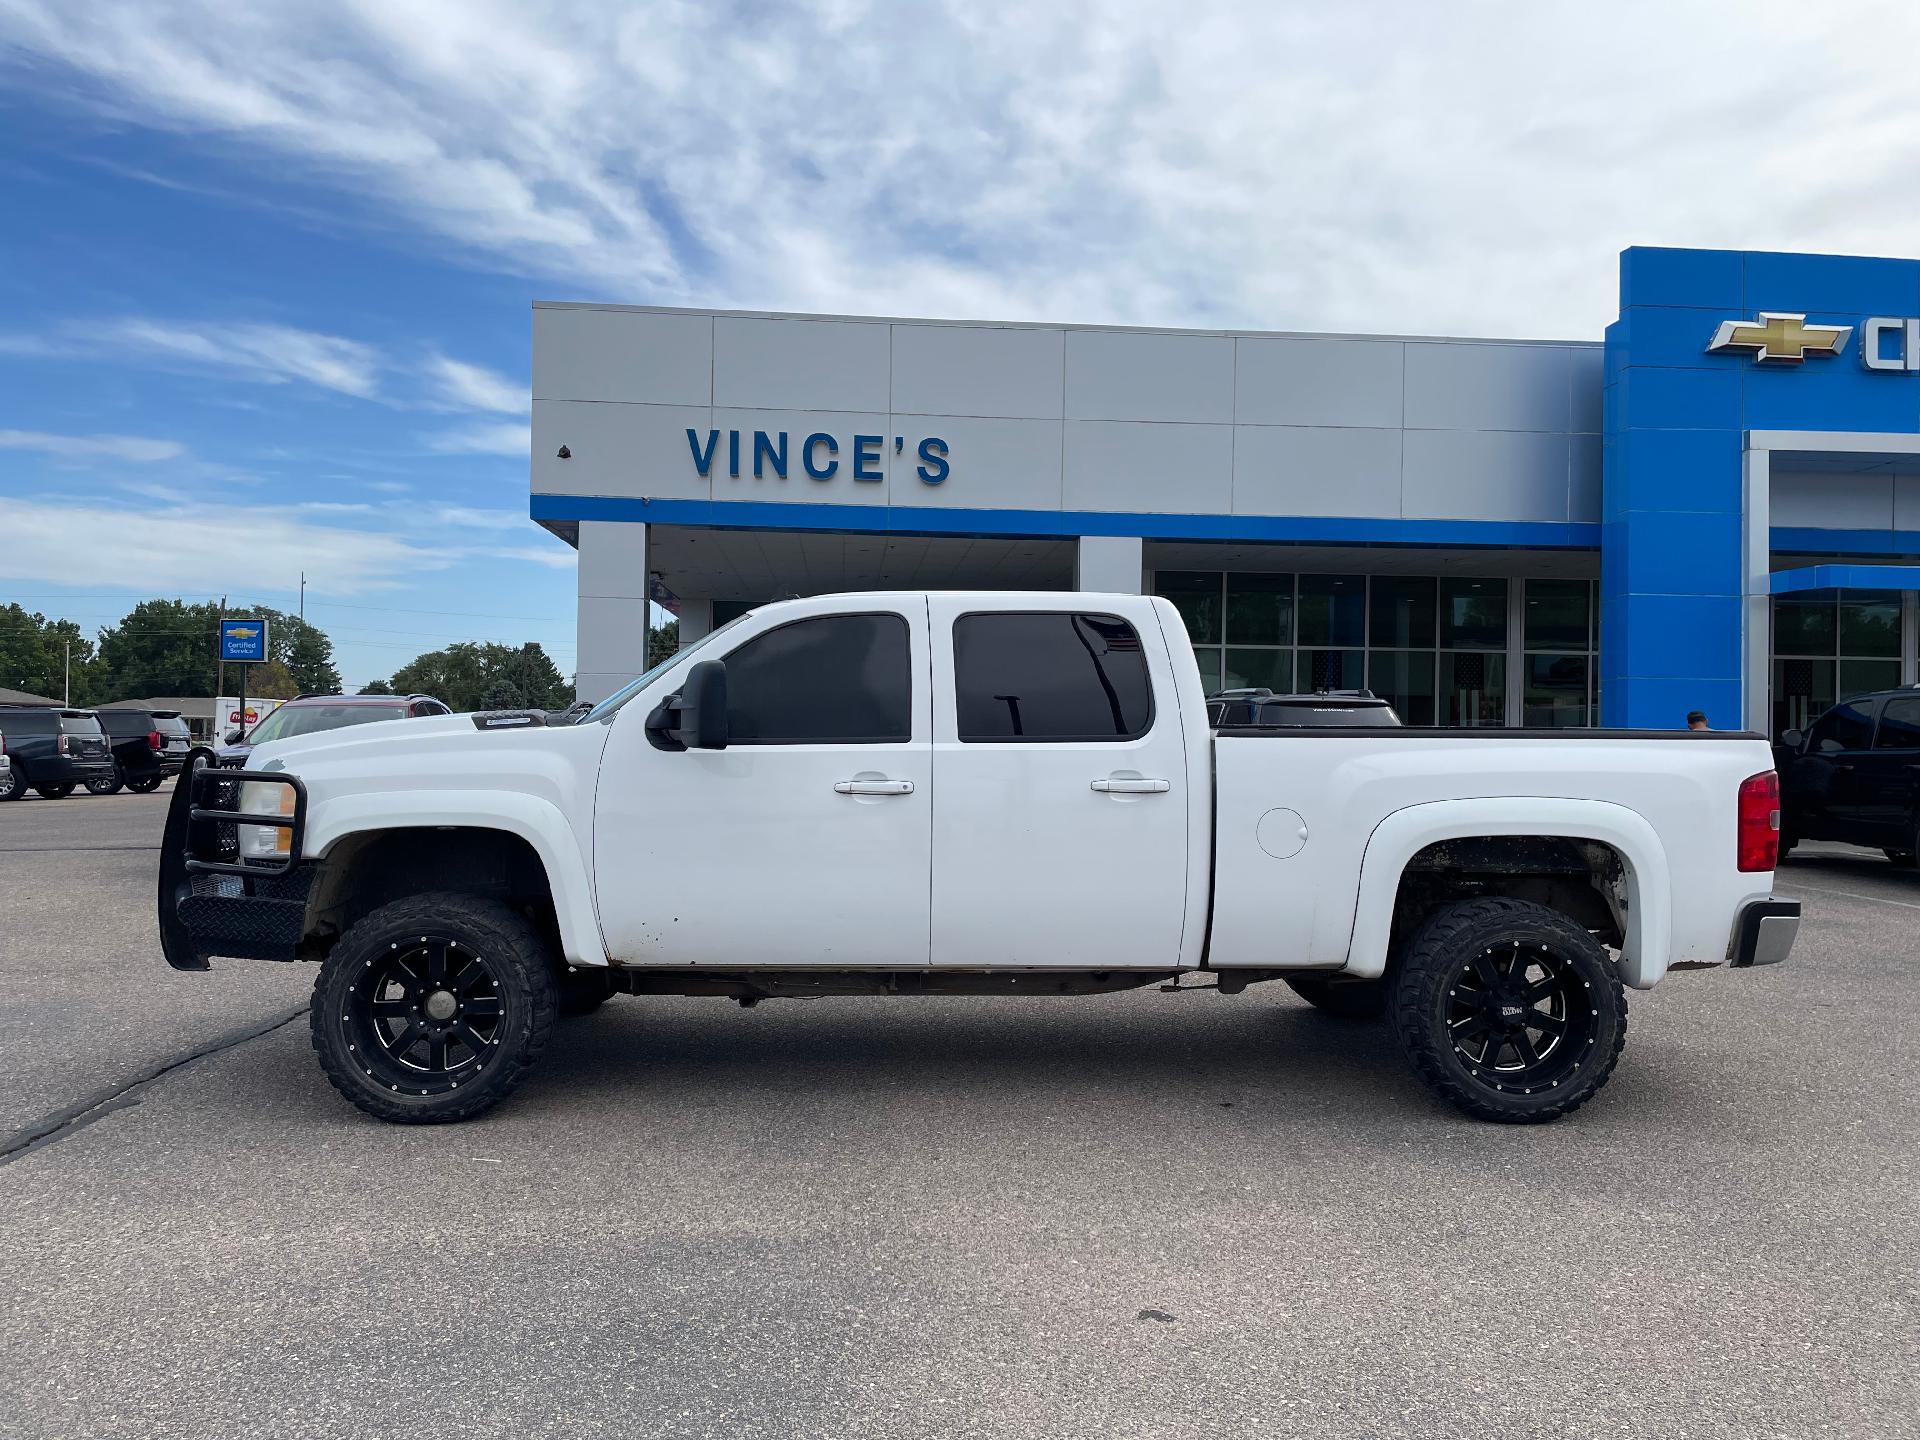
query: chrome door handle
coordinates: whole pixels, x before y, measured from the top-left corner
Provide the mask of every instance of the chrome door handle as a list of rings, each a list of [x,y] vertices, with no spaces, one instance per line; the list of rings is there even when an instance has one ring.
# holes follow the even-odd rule
[[[847,795],[897,796],[914,793],[914,783],[907,780],[849,780],[834,783],[835,793]]]
[[[1170,781],[1163,779],[1133,778],[1114,778],[1110,779],[1097,779],[1090,782],[1090,787],[1094,792],[1131,794],[1164,793],[1170,790]]]

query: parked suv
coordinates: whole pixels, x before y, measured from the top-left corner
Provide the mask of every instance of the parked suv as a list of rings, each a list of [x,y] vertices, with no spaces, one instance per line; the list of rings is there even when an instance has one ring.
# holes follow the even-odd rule
[[[111,776],[86,781],[86,789],[97,795],[111,795],[125,787],[142,794],[156,790],[163,780],[179,773],[191,747],[190,729],[179,712],[131,707],[100,708],[96,713],[107,736],[116,768]]]
[[[93,711],[55,708],[0,707],[0,733],[5,733],[10,765],[0,776],[0,801],[19,799],[29,787],[48,799],[65,798],[80,784],[114,775],[114,760],[99,720]]]
[[[1832,707],[1804,731],[1788,728],[1775,745],[1776,764],[1781,778],[1781,853],[1801,839],[1833,840],[1881,849],[1894,864],[1912,867],[1920,850],[1920,688],[1906,688],[1852,697]]]
[[[1206,698],[1210,724],[1216,728],[1247,726],[1265,728],[1307,726],[1399,726],[1404,723],[1389,702],[1363,690],[1278,695],[1267,689],[1226,690]]]
[[[216,765],[242,769],[255,745],[361,724],[395,719],[452,714],[451,708],[429,695],[301,695],[279,706],[244,735],[236,729],[228,732],[224,743],[216,751]]]

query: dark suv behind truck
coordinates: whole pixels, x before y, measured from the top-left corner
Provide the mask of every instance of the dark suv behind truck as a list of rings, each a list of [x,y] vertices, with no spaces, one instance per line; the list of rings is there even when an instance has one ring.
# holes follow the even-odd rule
[[[96,795],[114,794],[124,787],[139,793],[152,792],[167,778],[179,773],[191,747],[190,730],[180,712],[130,707],[107,707],[95,711],[109,740],[115,764],[114,775],[86,781],[87,788]]]
[[[11,765],[0,776],[0,801],[19,799],[29,787],[45,798],[56,799],[69,795],[77,785],[113,776],[116,769],[106,736],[94,712],[77,709],[0,707],[0,733],[4,733]]]
[[[1833,840],[1880,849],[1897,865],[1914,866],[1920,847],[1920,687],[1855,696],[1829,709],[1806,729],[1787,729],[1774,747],[1781,791],[1781,854],[1801,839]]]

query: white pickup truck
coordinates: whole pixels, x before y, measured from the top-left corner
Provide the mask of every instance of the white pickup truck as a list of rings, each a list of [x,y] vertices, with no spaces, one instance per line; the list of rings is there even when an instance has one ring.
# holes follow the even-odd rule
[[[1273,978],[1337,1017],[1385,1015],[1423,1081],[1462,1110],[1486,1120],[1536,1123],[1569,1113],[1605,1084],[1625,1041],[1625,987],[1649,988],[1671,970],[1783,960],[1798,930],[1799,903],[1772,897],[1779,804],[1769,745],[1757,735],[1392,728],[1210,729],[1201,678],[1177,611],[1161,598],[1065,593],[870,593],[781,601],[747,613],[641,677],[570,726],[520,712],[372,724],[259,747],[244,771],[198,767],[175,793],[159,874],[160,933],[170,965],[203,971],[210,956],[318,961],[311,1039],[332,1084],[369,1114],[398,1123],[465,1119],[501,1101],[543,1051],[557,1016],[588,1011],[615,993],[769,998],[853,994],[1076,994],[1191,981],[1231,995]]]

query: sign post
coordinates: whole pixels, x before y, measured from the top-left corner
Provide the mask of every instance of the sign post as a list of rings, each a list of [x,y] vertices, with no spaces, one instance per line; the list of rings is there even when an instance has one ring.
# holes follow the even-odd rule
[[[265,662],[268,658],[268,627],[265,618],[223,618],[219,622],[219,659],[223,664],[232,663],[239,665],[238,705],[243,733],[245,728],[246,698],[246,676],[250,665]]]

